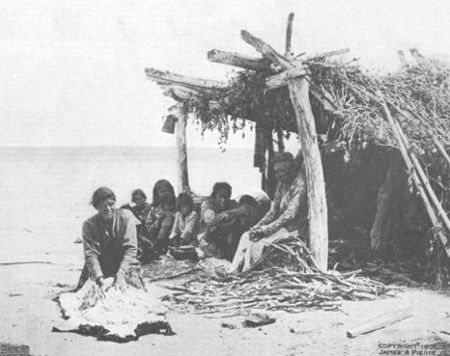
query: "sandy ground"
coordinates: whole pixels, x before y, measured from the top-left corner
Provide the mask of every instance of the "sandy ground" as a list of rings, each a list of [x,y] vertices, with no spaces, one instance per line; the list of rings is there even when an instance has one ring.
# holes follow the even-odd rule
[[[209,319],[203,316],[169,315],[169,320],[177,336],[148,335],[127,344],[116,344],[109,342],[99,342],[95,338],[66,333],[53,333],[50,329],[62,319],[58,306],[51,298],[65,289],[57,284],[73,287],[77,282],[83,261],[82,246],[71,242],[79,237],[82,222],[94,213],[88,202],[93,189],[103,185],[111,186],[116,192],[121,203],[127,201],[132,188],[140,187],[149,192],[154,181],[161,177],[172,179],[176,175],[174,161],[157,151],[153,154],[147,150],[131,154],[110,154],[90,152],[81,155],[78,149],[61,152],[52,150],[37,154],[33,148],[31,156],[3,155],[0,160],[0,195],[4,208],[0,217],[0,329],[0,343],[28,344],[33,355],[210,355],[377,355],[388,349],[377,346],[391,341],[432,340],[435,331],[450,330],[450,296],[427,290],[409,289],[397,297],[373,302],[345,302],[341,312],[322,312],[314,311],[297,314],[278,313],[276,323],[257,329],[245,329],[239,326],[243,318]],[[240,150],[228,157],[201,150],[190,156],[190,166],[193,172],[203,172],[192,176],[192,186],[197,192],[207,194],[215,180],[228,180],[237,194],[251,191],[252,187],[259,185],[260,175],[252,167],[253,154],[250,149],[246,157]],[[360,321],[368,319],[380,313],[409,305],[413,307],[414,317],[389,327],[355,339],[346,339],[346,330]],[[3,263],[35,260],[48,261],[53,264],[1,265]],[[153,285],[151,291],[157,296],[168,292]],[[236,329],[221,328],[222,321],[237,325]],[[219,159],[222,170],[216,170]]]
[[[168,319],[177,335],[173,336],[149,335],[141,337],[138,341],[125,344],[116,344],[109,342],[99,342],[95,338],[66,333],[54,333],[50,331],[61,319],[59,307],[52,299],[57,293],[76,285],[83,261],[81,245],[73,244],[71,240],[57,238],[54,226],[64,226],[69,230],[78,231],[81,218],[73,222],[68,220],[44,225],[36,221],[36,225],[27,227],[31,230],[7,231],[12,236],[19,236],[0,250],[0,343],[29,344],[32,355],[140,355],[150,353],[160,355],[353,355],[384,355],[383,351],[393,351],[379,346],[394,342],[434,344],[433,337],[442,330],[450,331],[450,295],[438,293],[430,290],[408,289],[396,297],[372,302],[344,302],[341,312],[328,312],[312,311],[293,315],[281,312],[276,314],[277,323],[257,329],[247,329],[240,327],[243,318],[211,319],[204,316],[169,315]],[[414,317],[379,331],[353,339],[346,338],[346,329],[384,312],[406,306],[413,306]],[[47,260],[52,264],[35,264],[1,265],[6,262]],[[155,282],[150,289],[155,297],[168,293]],[[229,329],[221,326],[223,321],[236,325],[237,329]]]
[[[190,315],[169,315],[168,319],[177,335],[173,336],[149,335],[141,337],[138,341],[125,344],[98,341],[94,338],[75,334],[51,332],[52,326],[61,319],[59,308],[52,298],[59,292],[75,284],[79,274],[79,270],[64,265],[36,264],[0,266],[0,342],[29,345],[32,355],[140,355],[150,353],[160,355],[379,355],[390,349],[388,344],[405,342],[409,344],[431,345],[436,343],[436,335],[446,338],[450,346],[450,335],[440,334],[441,329],[450,332],[450,295],[424,289],[406,289],[395,297],[369,302],[345,302],[340,312],[309,311],[299,314],[273,313],[277,320],[274,324],[252,329],[241,327],[243,317],[221,319]],[[413,307],[413,317],[378,331],[352,339],[346,338],[346,329],[386,311],[407,306]],[[150,291],[156,297],[166,293],[155,281],[150,287]],[[236,325],[235,329],[223,328],[222,322]]]

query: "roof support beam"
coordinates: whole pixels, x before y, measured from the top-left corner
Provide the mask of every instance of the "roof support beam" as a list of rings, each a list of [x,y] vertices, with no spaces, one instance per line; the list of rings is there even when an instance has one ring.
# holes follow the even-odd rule
[[[233,52],[223,51],[214,49],[207,52],[207,57],[209,61],[242,68],[250,70],[266,72],[273,72],[273,70],[270,66],[270,61],[264,58],[256,58]]]
[[[266,86],[268,90],[271,90],[288,85],[288,80],[291,79],[298,77],[307,75],[308,71],[304,68],[300,68],[294,67],[294,68],[286,70],[282,72],[267,78],[266,81]]]
[[[213,80],[190,77],[167,71],[162,71],[152,68],[146,68],[145,71],[147,78],[160,84],[176,84],[188,87],[207,89],[218,90],[228,89],[229,84],[225,82]]]

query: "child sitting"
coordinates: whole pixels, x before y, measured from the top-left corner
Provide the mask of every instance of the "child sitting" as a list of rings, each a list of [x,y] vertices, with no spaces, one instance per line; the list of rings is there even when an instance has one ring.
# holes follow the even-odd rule
[[[240,213],[238,215],[240,222],[240,226],[243,231],[247,231],[249,229],[257,223],[260,217],[258,204],[256,200],[252,196],[248,195],[242,195],[239,201],[238,209]]]
[[[173,247],[177,248],[181,246],[191,246],[193,247],[197,245],[197,236],[199,228],[199,221],[197,213],[194,209],[194,205],[192,197],[189,194],[181,193],[178,198],[177,203],[177,211],[175,214],[175,219],[169,239]]]

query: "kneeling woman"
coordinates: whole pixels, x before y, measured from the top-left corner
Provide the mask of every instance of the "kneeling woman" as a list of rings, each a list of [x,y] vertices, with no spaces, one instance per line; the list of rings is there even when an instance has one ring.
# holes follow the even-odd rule
[[[94,192],[92,199],[92,204],[98,213],[84,222],[82,231],[85,262],[82,274],[78,283],[77,289],[81,288],[89,278],[94,280],[104,293],[110,285],[109,281],[113,281],[114,286],[121,290],[125,289],[126,281],[139,288],[143,286],[139,273],[139,263],[136,258],[137,252],[137,245],[136,228],[137,220],[129,210],[115,209],[114,207],[116,200],[115,194],[109,188],[101,187]]]

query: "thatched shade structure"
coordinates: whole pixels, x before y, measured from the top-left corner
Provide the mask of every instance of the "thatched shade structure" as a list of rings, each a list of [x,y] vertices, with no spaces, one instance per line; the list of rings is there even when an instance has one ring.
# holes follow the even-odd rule
[[[426,59],[415,49],[411,50],[409,63],[403,52],[398,52],[403,68],[395,73],[383,76],[375,76],[360,68],[356,60],[335,60],[350,51],[346,49],[311,55],[292,53],[291,41],[293,14],[288,19],[285,54],[281,54],[265,42],[246,31],[241,31],[241,38],[263,56],[251,57],[215,49],[208,52],[207,59],[213,62],[243,68],[228,82],[200,79],[146,68],[146,77],[162,86],[164,93],[183,105],[185,112],[193,112],[195,121],[204,129],[219,130],[226,141],[229,131],[239,130],[249,123],[255,126],[255,165],[263,171],[263,188],[269,192],[273,186],[273,133],[276,133],[278,149],[284,150],[283,138],[290,133],[297,133],[300,138],[307,176],[309,215],[309,240],[312,251],[321,269],[326,270],[328,243],[328,203],[334,204],[326,193],[322,160],[329,152],[363,152],[367,146],[374,147],[373,152],[385,152],[383,163],[384,168],[377,171],[377,196],[370,234],[372,249],[380,249],[383,232],[394,201],[394,195],[402,181],[396,171],[406,169],[409,180],[420,198],[444,252],[450,255],[445,231],[450,231],[450,221],[445,212],[445,205],[450,203],[446,188],[449,167],[442,158],[450,144],[450,72],[436,63]],[[441,180],[440,185],[429,177],[424,166]],[[444,192],[444,201],[438,198],[436,191]]]

